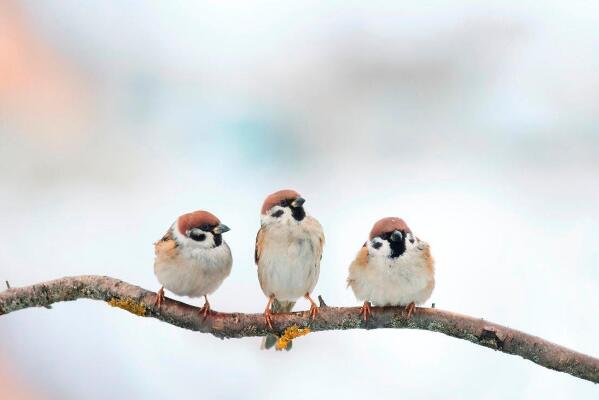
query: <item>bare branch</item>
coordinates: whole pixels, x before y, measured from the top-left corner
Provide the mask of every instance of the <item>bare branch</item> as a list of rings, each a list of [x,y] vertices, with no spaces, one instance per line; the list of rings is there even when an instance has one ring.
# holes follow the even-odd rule
[[[313,331],[356,329],[398,328],[420,329],[438,332],[506,353],[520,356],[544,367],[563,372],[599,384],[599,359],[582,354],[531,335],[480,319],[432,308],[417,308],[412,318],[408,321],[402,307],[373,308],[373,314],[366,324],[359,316],[359,308],[322,307],[314,321],[310,321],[308,311],[273,315],[273,327],[278,333],[291,326],[308,327]],[[166,298],[159,311],[154,305],[156,297],[155,293],[113,278],[102,276],[81,276],[64,278],[21,288],[12,288],[0,293],[0,315],[31,307],[47,307],[56,302],[69,301],[84,298],[104,301],[140,316],[151,317],[182,328],[211,334],[220,338],[234,338],[264,336],[270,333],[262,314],[222,313],[214,312],[205,319],[201,316],[198,308]]]

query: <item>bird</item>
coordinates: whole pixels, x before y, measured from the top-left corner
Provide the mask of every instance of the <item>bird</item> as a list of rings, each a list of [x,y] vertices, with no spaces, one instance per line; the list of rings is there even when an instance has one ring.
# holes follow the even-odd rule
[[[223,233],[227,232],[231,229],[220,222],[216,216],[207,211],[200,210],[180,215],[160,240],[155,243],[155,253],[154,272],[158,280],[163,285],[157,293],[155,305],[159,309],[164,300],[164,288],[178,295],[195,298],[204,296],[205,303],[200,312],[206,318],[210,312],[210,305],[207,296],[216,291],[231,271],[233,262],[230,248],[222,237]]]
[[[310,296],[319,278],[320,266],[325,238],[321,224],[314,218],[306,213],[304,207],[305,199],[297,192],[293,190],[280,190],[269,195],[265,200],[261,209],[261,226],[257,234],[255,248],[255,258],[260,286],[268,300],[264,314],[268,326],[272,329],[272,313],[290,312],[298,298],[305,297],[310,303],[310,317],[314,319],[319,309]]]
[[[375,223],[370,233],[369,238],[364,244],[349,268],[348,286],[351,287],[357,299],[364,302],[360,310],[360,314],[366,322],[372,313],[371,303],[380,306],[402,306],[406,307],[408,319],[412,317],[416,304],[421,304],[430,298],[435,285],[434,272],[434,260],[431,254],[429,244],[416,237],[403,219],[395,217],[388,217],[380,220]]]

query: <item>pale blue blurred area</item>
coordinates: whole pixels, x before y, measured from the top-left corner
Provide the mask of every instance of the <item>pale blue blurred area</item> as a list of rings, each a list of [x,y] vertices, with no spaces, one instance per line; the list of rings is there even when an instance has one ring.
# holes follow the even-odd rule
[[[21,16],[15,29],[25,29],[39,48],[20,79],[0,85],[0,216],[4,228],[0,232],[0,280],[19,286],[68,275],[101,274],[117,277],[155,291],[159,286],[152,272],[153,244],[179,214],[200,208],[212,211],[233,230],[225,235],[234,252],[234,271],[210,300],[217,311],[262,312],[266,302],[258,284],[252,257],[260,207],[265,195],[280,188],[295,188],[307,198],[306,209],[323,223],[327,240],[317,292],[331,305],[358,305],[345,284],[347,268],[377,218],[394,215],[404,217],[415,233],[430,243],[437,262],[437,287],[431,299],[438,307],[502,323],[599,357],[598,283],[599,233],[599,8],[593,2],[455,2],[165,2],[115,1],[7,2],[0,11]],[[259,339],[220,340],[131,315],[98,302],[80,301],[55,305],[52,310],[26,310],[0,318],[0,361],[31,388],[34,398],[244,398],[373,397],[504,399],[590,398],[598,392],[593,384],[539,367],[530,362],[426,331],[356,331],[317,333],[296,340],[292,353],[259,352]]]

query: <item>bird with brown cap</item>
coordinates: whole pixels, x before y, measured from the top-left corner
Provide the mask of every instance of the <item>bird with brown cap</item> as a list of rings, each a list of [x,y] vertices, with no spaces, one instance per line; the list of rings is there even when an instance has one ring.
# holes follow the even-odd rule
[[[423,304],[431,295],[435,285],[434,274],[434,261],[431,255],[429,244],[415,237],[405,221],[399,218],[392,217],[382,219],[375,223],[371,231],[368,239],[359,252],[349,268],[348,286],[351,287],[357,299],[364,302],[360,312],[364,320],[368,320],[371,313],[371,303],[378,306],[406,306],[408,319],[412,316],[416,304]]]
[[[265,200],[261,209],[261,226],[257,234],[255,250],[255,259],[258,269],[258,276],[261,287],[268,300],[264,314],[267,324],[272,328],[272,313],[285,312],[291,311],[297,299],[304,296],[310,303],[310,314],[312,318],[317,314],[318,308],[310,296],[318,280],[320,269],[320,264],[325,239],[321,225],[316,219],[306,214],[304,207],[305,199],[297,192],[293,190],[282,190],[271,194]]]
[[[230,273],[232,266],[232,255],[229,247],[223,239],[222,234],[230,230],[226,225],[222,224],[217,217],[206,211],[196,211],[181,216],[173,223],[167,232],[155,245],[155,255],[154,272],[159,281],[163,286],[157,293],[156,305],[160,307],[164,298],[164,288],[180,296],[197,297],[205,297],[205,303],[201,311],[205,318],[210,311],[210,306],[207,296],[215,291]]]

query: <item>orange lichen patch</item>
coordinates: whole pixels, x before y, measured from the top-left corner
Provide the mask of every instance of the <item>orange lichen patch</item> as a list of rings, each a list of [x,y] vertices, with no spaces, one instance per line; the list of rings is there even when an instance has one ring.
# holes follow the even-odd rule
[[[146,316],[146,308],[145,304],[136,302],[130,298],[119,299],[117,298],[113,298],[108,301],[109,305],[123,309],[132,313],[139,316]]]
[[[292,340],[298,337],[306,335],[311,332],[311,328],[300,328],[296,325],[287,328],[282,336],[278,340],[275,345],[275,349],[278,350],[288,349],[291,345]]]

